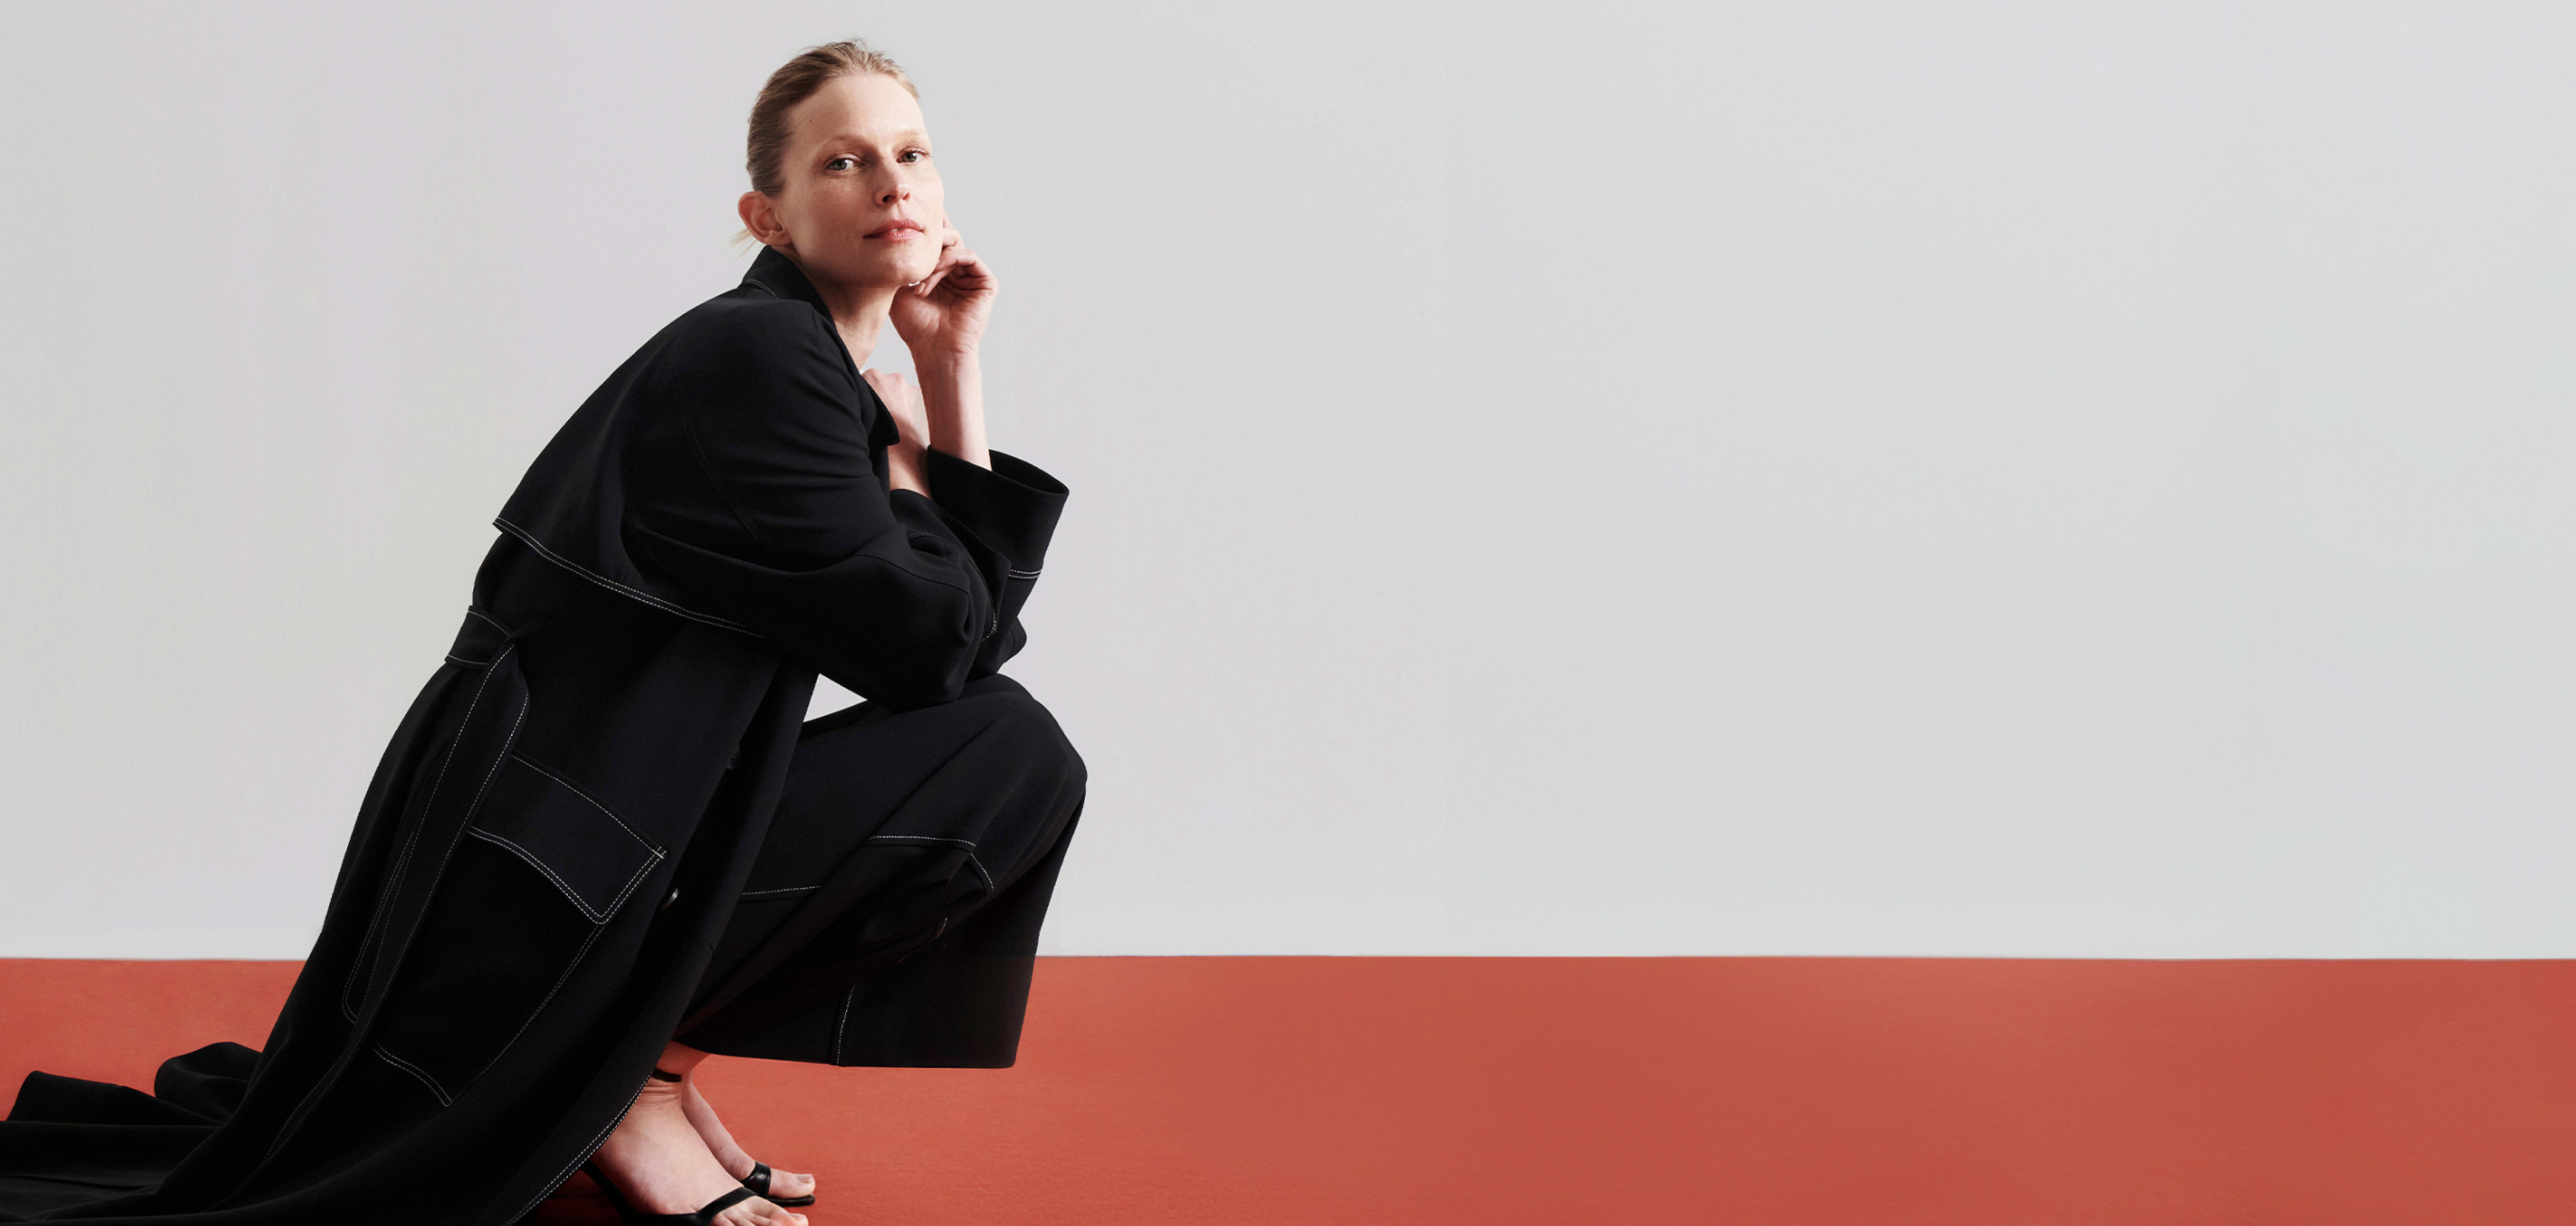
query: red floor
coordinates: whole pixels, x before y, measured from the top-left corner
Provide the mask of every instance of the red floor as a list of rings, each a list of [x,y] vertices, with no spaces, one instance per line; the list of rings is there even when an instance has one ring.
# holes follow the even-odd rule
[[[843,1069],[719,1059],[707,1067],[712,1099],[753,1153],[821,1178],[815,1223],[1249,1223],[1787,1223],[1812,1224],[2551,1223],[2576,1223],[2576,962],[2154,962],[1820,959],[1063,958],[1041,960],[1019,1068],[1003,1071]],[[292,963],[0,961],[0,1093],[31,1068],[146,1085],[159,1058],[223,1037],[257,1045],[292,976]],[[602,1201],[569,1194],[547,1216],[558,1221],[608,1220]]]

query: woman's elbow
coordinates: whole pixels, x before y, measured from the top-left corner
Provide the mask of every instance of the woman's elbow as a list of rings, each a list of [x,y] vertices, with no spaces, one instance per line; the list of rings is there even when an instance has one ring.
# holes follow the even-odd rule
[[[849,686],[854,692],[871,701],[898,710],[937,705],[956,700],[963,692],[972,656],[961,656],[952,661],[940,661],[937,667],[923,667],[915,662],[882,670],[864,686]]]
[[[866,686],[848,686],[863,697],[901,709],[940,704],[957,699],[962,694],[981,640],[943,637],[937,640],[914,640],[899,649],[881,653],[866,670]]]

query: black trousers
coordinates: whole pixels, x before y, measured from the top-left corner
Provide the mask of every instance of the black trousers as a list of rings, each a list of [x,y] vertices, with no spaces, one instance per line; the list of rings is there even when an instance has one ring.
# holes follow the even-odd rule
[[[1084,799],[1086,769],[1050,713],[1014,680],[996,673],[970,681],[957,701],[899,711],[867,702],[805,722],[779,803],[751,876],[718,943],[677,1041],[718,1054],[841,1065],[1007,1067],[1015,1060],[1039,930]]]

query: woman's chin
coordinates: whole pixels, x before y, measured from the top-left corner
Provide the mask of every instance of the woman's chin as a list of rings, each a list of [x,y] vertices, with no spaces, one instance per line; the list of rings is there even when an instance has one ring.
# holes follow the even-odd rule
[[[846,290],[863,291],[900,289],[915,283],[927,276],[935,265],[935,258],[916,258],[907,253],[862,250],[832,260],[824,271]]]

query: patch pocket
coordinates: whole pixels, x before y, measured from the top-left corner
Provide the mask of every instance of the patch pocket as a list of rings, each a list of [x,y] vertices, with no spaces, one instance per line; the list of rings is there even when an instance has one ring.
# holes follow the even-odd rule
[[[466,833],[510,851],[549,879],[593,923],[604,923],[662,859],[664,850],[644,839],[590,794],[549,769],[512,752],[482,809]]]
[[[471,825],[456,845],[378,1022],[374,1055],[409,1074],[444,1106],[500,1058],[554,996],[608,922],[662,861],[665,851],[643,839],[587,792],[552,771],[513,753],[503,763]]]

